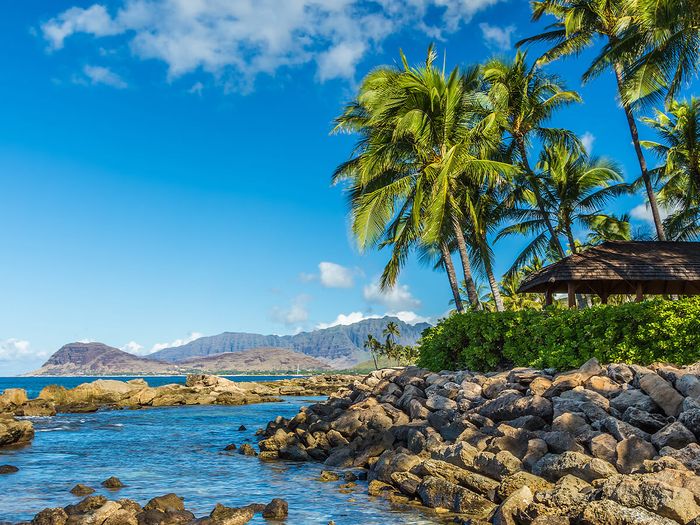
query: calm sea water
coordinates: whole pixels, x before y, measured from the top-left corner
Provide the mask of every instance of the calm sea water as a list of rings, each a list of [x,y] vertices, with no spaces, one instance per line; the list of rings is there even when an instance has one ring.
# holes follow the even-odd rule
[[[363,482],[350,494],[340,493],[340,482],[322,483],[315,480],[322,467],[313,463],[269,462],[222,451],[227,444],[256,443],[254,432],[278,415],[290,418],[303,406],[321,398],[285,398],[282,402],[234,407],[219,406],[158,408],[139,410],[103,411],[91,414],[64,414],[49,418],[32,418],[37,432],[33,443],[25,448],[0,451],[0,464],[11,464],[20,468],[19,473],[0,476],[0,522],[27,520],[42,508],[63,506],[80,501],[68,492],[78,482],[92,486],[111,499],[130,498],[145,504],[151,497],[173,492],[185,498],[187,507],[199,516],[208,515],[217,502],[231,507],[268,501],[275,497],[287,498],[290,508],[288,525],[326,524],[332,519],[339,525],[435,524],[437,519],[414,509],[393,507],[382,499],[368,497]],[[72,385],[74,378],[14,378],[0,382],[0,390],[10,386],[22,386],[35,393],[50,382]],[[114,474],[128,486],[112,493],[100,487],[100,482]],[[173,382],[175,378],[147,378],[150,384]],[[258,514],[251,523],[258,524],[267,523]],[[246,425],[247,431],[238,432],[239,425]],[[88,378],[76,378],[76,385]]]

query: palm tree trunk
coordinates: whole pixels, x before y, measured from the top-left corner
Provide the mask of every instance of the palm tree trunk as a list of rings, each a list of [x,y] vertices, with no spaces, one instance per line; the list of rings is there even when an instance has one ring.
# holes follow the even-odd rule
[[[579,253],[575,243],[575,239],[571,230],[570,226],[566,226],[566,236],[570,246],[571,252],[574,254]],[[591,306],[583,294],[579,293],[575,294],[577,304],[579,309],[583,309],[587,307]]]
[[[566,255],[559,238],[555,231],[544,206],[544,203],[541,196],[538,192],[535,184],[531,184],[536,200],[538,208],[549,232],[553,243],[561,258],[564,258]],[[530,178],[534,179],[534,173],[530,166],[526,150],[525,145],[522,139],[517,139],[517,145],[520,153],[522,162],[527,174]]]
[[[447,246],[446,242],[440,242],[440,249],[442,253],[444,266],[449,280],[455,303],[455,306],[458,312],[462,313],[464,310],[460,294],[459,287],[455,271],[450,252]]]
[[[464,234],[461,227],[457,221],[453,221],[453,228],[463,269],[465,285],[469,301],[471,306],[476,308],[480,308],[479,296],[478,295],[471,271],[471,264],[469,260]]]
[[[658,239],[662,241],[666,240],[666,236],[660,214],[656,197],[638,135],[638,130],[632,109],[630,105],[623,101],[623,84],[622,67],[620,63],[614,63],[614,69],[621,103],[624,109],[641,172],[642,177],[648,198]]]
[[[494,300],[495,306],[497,312],[504,312],[504,305],[500,290],[499,284],[494,275],[493,272],[492,266],[490,261],[486,260],[484,262],[485,272],[487,276]]]

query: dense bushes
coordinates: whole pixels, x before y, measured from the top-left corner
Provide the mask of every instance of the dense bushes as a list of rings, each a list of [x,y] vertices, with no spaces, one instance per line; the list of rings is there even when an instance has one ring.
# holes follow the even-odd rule
[[[582,310],[562,310],[503,312],[472,312],[453,315],[424,332],[420,345],[419,365],[434,370],[467,368],[473,370],[488,371],[509,366],[530,366],[562,369],[575,368],[594,356],[602,363],[619,362],[646,364],[661,362],[684,364],[700,361],[700,297],[676,301],[656,300],[612,306],[598,306]]]

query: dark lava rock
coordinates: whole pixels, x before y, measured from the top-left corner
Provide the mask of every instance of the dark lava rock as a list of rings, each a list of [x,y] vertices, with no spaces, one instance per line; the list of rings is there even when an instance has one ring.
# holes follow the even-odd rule
[[[82,497],[87,496],[96,492],[90,487],[79,483],[73,487],[70,491],[73,495]]]
[[[0,465],[0,474],[9,474],[18,472],[20,470],[16,467],[11,465]]]
[[[241,425],[238,429],[238,431],[243,432],[241,431],[245,431],[248,429],[244,426],[246,425]]]
[[[102,486],[106,488],[114,490],[119,489],[125,486],[119,479],[113,476],[102,482]]]
[[[288,504],[284,499],[275,498],[266,506],[262,513],[263,517],[267,519],[271,519],[280,520],[286,518],[288,515]]]

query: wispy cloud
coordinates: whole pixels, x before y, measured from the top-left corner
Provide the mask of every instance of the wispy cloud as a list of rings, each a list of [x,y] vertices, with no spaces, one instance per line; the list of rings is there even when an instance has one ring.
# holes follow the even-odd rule
[[[512,25],[503,27],[486,23],[479,24],[484,40],[488,47],[501,51],[509,51],[512,47],[512,36],[516,30],[516,26]]]
[[[272,308],[269,316],[272,321],[283,324],[287,326],[291,326],[306,322],[309,318],[309,314],[307,305],[311,299],[309,295],[301,294],[294,298],[291,304],[287,307],[283,307],[277,306]]]
[[[189,343],[199,338],[203,337],[203,334],[198,332],[190,332],[187,336],[183,338],[179,338],[169,342],[157,343],[153,346],[149,352],[142,352],[142,355],[151,353],[167,348],[176,347],[184,345]]]
[[[433,38],[440,38],[446,33],[453,32],[470,21],[475,14],[503,0],[413,0],[409,2],[383,0],[373,3],[362,0],[323,1],[315,0],[284,1],[276,0],[207,1],[185,2],[181,0],[122,0],[113,11],[97,3],[86,8],[72,7],[40,25],[42,33],[52,51],[61,50],[71,36],[80,33],[102,38],[120,35],[128,40],[131,52],[140,59],[155,59],[167,63],[169,78],[175,78],[200,69],[213,74],[228,84],[235,84],[237,78],[250,85],[259,74],[275,74],[278,69],[312,63],[316,65],[316,78],[322,82],[337,78],[354,78],[356,68],[370,50],[380,46],[386,38],[405,29],[418,30]]]
[[[398,284],[394,287],[383,291],[376,282],[365,286],[363,290],[363,296],[366,301],[371,304],[379,304],[384,306],[391,311],[406,311],[413,310],[420,307],[421,301],[414,297],[410,291],[408,285],[402,285]]]
[[[318,323],[315,328],[322,329],[338,326],[344,326],[354,324],[367,319],[379,319],[387,316],[396,317],[400,320],[408,324],[414,325],[420,323],[426,322],[431,323],[431,319],[420,315],[412,311],[387,312],[383,315],[371,314],[366,314],[360,311],[356,311],[348,314],[339,314],[333,321],[326,323]]]
[[[596,140],[596,138],[594,134],[588,131],[587,131],[579,138],[585,150],[588,154],[592,154],[594,144]]]
[[[83,69],[84,77],[77,80],[78,82],[83,83],[87,82],[92,85],[104,85],[120,89],[124,89],[128,87],[128,84],[117,74],[107,67],[87,65]]]

